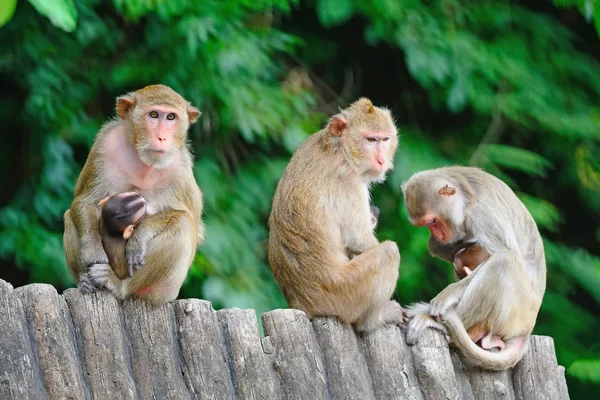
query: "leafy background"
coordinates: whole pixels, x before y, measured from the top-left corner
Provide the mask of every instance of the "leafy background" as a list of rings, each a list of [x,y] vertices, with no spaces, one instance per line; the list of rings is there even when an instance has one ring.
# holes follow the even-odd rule
[[[62,214],[70,205],[74,184],[99,126],[114,114],[114,97],[154,82],[170,85],[204,112],[190,133],[196,158],[195,175],[205,195],[207,239],[198,252],[180,296],[210,299],[216,308],[234,307],[253,308],[259,313],[285,305],[266,261],[267,221],[275,185],[292,152],[304,138],[324,124],[328,115],[362,95],[392,109],[402,135],[394,172],[374,192],[374,202],[382,209],[378,238],[396,240],[403,255],[396,297],[403,303],[430,299],[452,280],[451,268],[426,254],[427,231],[409,226],[401,198],[400,184],[416,171],[450,164],[479,165],[507,182],[531,211],[544,237],[548,266],[548,287],[534,333],[553,336],[560,365],[565,365],[571,398],[594,398],[600,387],[600,98],[600,1],[594,0],[513,1],[405,0],[207,0],[200,2],[185,0],[4,0],[0,5],[0,119],[5,144],[0,149],[0,237],[1,277],[17,286],[32,282],[47,282],[62,290],[75,285],[67,274],[62,246]]]

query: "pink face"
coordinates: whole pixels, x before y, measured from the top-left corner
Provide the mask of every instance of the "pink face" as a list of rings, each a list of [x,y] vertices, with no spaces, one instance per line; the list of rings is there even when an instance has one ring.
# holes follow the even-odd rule
[[[452,241],[453,235],[448,226],[444,218],[439,217],[437,214],[427,214],[420,220],[415,223],[415,226],[427,226],[430,230],[432,236],[439,242],[444,244],[448,243]]]
[[[380,176],[386,172],[390,167],[390,147],[391,149],[393,135],[386,132],[374,132],[368,131],[361,134],[363,150],[369,165],[369,172],[375,176]]]
[[[148,108],[144,114],[144,122],[148,133],[149,149],[155,156],[160,157],[162,153],[168,152],[173,146],[176,133],[180,130],[181,118],[180,112],[175,108],[163,105],[156,105]]]

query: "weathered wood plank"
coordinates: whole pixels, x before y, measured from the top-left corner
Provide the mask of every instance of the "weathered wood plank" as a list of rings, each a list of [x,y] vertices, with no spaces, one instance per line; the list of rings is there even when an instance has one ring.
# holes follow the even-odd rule
[[[0,279],[0,399],[43,399],[47,397],[45,392],[37,358],[33,348],[24,311],[21,302],[14,292],[12,285]]]
[[[447,340],[441,332],[433,329],[427,329],[419,339],[417,345],[412,346],[411,350],[413,357],[417,376],[426,399],[461,399],[460,394],[448,346]]]
[[[89,387],[93,397],[97,399],[134,399],[139,397],[136,388],[131,368],[131,351],[126,340],[122,319],[121,307],[113,296],[107,292],[100,291],[93,294],[84,295],[77,289],[69,289],[62,293],[72,316],[79,348],[83,351],[82,357]]]
[[[480,368],[467,366],[467,371],[473,394],[476,399],[505,400],[514,400],[515,398],[513,383],[511,378],[512,372],[511,370],[500,372],[487,370]]]
[[[455,349],[450,351],[451,359],[453,364],[455,376],[457,381],[457,386],[459,391],[459,395],[462,400],[473,400],[477,399],[474,397],[469,379],[467,369],[462,361],[459,356]]]
[[[276,399],[282,397],[274,380],[272,368],[265,355],[258,330],[256,315],[254,309],[241,310],[237,308],[222,310],[216,312],[223,333],[226,346],[229,366],[236,395],[240,399],[254,399],[258,400],[267,399]]]
[[[372,381],[368,373],[368,367],[355,333],[351,326],[341,324],[336,317],[319,317],[312,320],[313,327],[320,347],[323,352],[329,391],[332,399],[342,399],[347,400],[354,399],[361,400],[374,399],[375,397]]]
[[[381,399],[395,399],[418,400],[424,399],[413,365],[412,355],[408,345],[406,345],[404,335],[398,326],[388,325],[373,332],[359,336],[372,379],[376,398]]]
[[[196,299],[174,301],[173,306],[178,326],[178,338],[181,355],[184,378],[194,398],[222,400],[235,398],[226,356],[226,351],[223,337],[216,313],[210,302]]]
[[[86,385],[76,342],[73,323],[67,305],[62,297],[60,297],[53,286],[45,284],[32,284],[14,290],[22,302],[29,326],[29,330],[34,344],[36,346],[40,367],[48,397],[52,399],[70,399],[77,400],[90,398],[90,393]]]
[[[554,349],[554,342],[552,338],[547,336],[531,336],[529,349],[521,361],[514,367],[512,376],[516,397],[517,399],[530,400],[546,399],[561,400],[569,399],[568,389],[566,383],[564,371],[564,367],[558,365]]]
[[[279,309],[262,314],[262,321],[265,332],[273,346],[274,367],[279,377],[284,398],[301,400],[314,399],[329,399],[324,365],[322,355],[310,322],[305,313],[301,311],[292,309]]]
[[[173,312],[172,305],[168,303],[161,306],[152,306],[140,300],[130,300],[123,302],[122,308],[125,324],[132,350],[133,371],[140,399],[190,399],[190,393],[183,379],[181,362],[175,329],[175,318]]]

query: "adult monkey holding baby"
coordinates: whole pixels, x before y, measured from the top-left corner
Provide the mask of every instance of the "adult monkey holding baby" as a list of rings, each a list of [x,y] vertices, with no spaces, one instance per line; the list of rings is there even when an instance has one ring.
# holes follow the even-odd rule
[[[535,323],[546,286],[546,266],[543,243],[534,220],[523,204],[506,184],[495,177],[477,168],[455,166],[423,171],[412,176],[402,188],[410,222],[416,226],[427,226],[430,230],[429,250],[432,255],[450,262],[456,261],[457,249],[472,241],[482,248],[485,260],[461,280],[449,285],[428,304],[421,303],[410,308],[411,319],[407,332],[407,343],[413,344],[427,327],[448,330],[454,343],[458,346],[469,364],[495,370],[504,370],[512,367],[522,358]],[[499,352],[486,351],[495,347],[500,348]],[[480,339],[482,347],[475,345]]]
[[[153,303],[159,304],[176,299],[198,246],[204,240],[204,226],[201,219],[202,209],[202,195],[192,173],[193,160],[187,144],[187,129],[199,118],[200,112],[169,87],[162,85],[152,85],[117,98],[117,113],[119,118],[104,125],[98,134],[75,186],[73,203],[64,215],[64,248],[69,271],[84,292],[91,292],[104,287],[121,299],[132,295]],[[97,204],[106,197],[121,192],[138,192],[146,199],[146,215],[133,231],[126,244],[126,256],[132,276],[119,280],[109,265],[109,260],[103,247],[99,224],[100,211]]]
[[[362,98],[332,117],[326,127],[313,135],[300,145],[287,166],[277,186],[270,217],[269,260],[275,277],[289,305],[305,312],[309,318],[316,316],[338,316],[343,323],[352,324],[359,330],[371,330],[385,323],[402,323],[404,311],[397,302],[390,300],[396,286],[400,257],[397,245],[390,241],[379,243],[373,232],[377,217],[375,210],[371,212],[369,188],[372,183],[384,181],[386,172],[391,168],[398,142],[397,131],[389,110],[376,107],[367,98]]]

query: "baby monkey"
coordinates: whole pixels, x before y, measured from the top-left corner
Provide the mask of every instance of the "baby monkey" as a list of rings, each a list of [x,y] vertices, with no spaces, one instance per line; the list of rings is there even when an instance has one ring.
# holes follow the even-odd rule
[[[132,234],[135,226],[146,213],[146,200],[139,193],[133,192],[125,192],[104,198],[97,204],[102,208],[100,220],[100,231],[102,238],[102,244],[108,257],[109,263],[112,269],[119,279],[124,279],[133,275],[133,270],[129,268],[125,253],[125,248],[127,240]]]
[[[470,242],[472,243],[466,243],[458,247],[454,253],[453,256],[454,273],[457,280],[461,280],[471,273],[475,268],[489,258],[489,253],[480,245]]]

